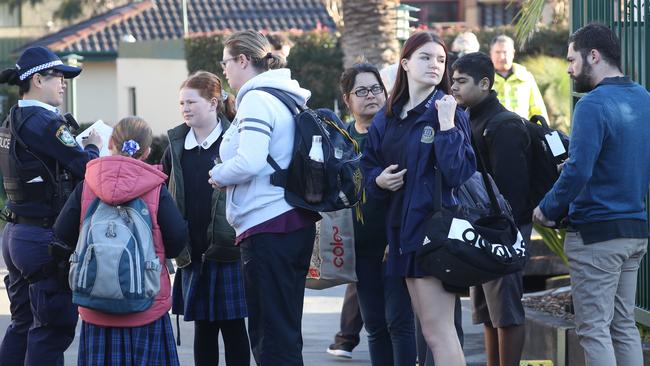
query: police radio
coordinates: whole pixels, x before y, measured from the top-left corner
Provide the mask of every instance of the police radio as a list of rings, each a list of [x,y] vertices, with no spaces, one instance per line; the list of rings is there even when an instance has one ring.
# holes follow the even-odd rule
[[[80,127],[80,126],[76,120],[72,115],[70,112],[64,114],[64,118],[67,125],[73,133],[77,131]]]

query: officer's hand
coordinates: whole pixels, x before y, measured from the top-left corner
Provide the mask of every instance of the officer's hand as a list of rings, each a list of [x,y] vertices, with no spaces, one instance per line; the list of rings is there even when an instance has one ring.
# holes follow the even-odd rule
[[[438,118],[440,126],[440,130],[443,131],[449,130],[455,126],[454,121],[455,114],[457,103],[453,96],[449,95],[445,95],[440,99],[435,101],[435,105],[438,111]]]
[[[87,137],[87,138],[82,139],[82,144],[84,148],[88,145],[91,144],[95,145],[100,150],[102,149],[103,145],[102,139],[95,129],[93,129]]]
[[[380,175],[375,179],[376,184],[383,189],[392,191],[396,191],[402,187],[404,183],[404,176],[406,172],[406,168],[398,172],[392,173],[398,168],[398,164],[393,164],[384,169]]]

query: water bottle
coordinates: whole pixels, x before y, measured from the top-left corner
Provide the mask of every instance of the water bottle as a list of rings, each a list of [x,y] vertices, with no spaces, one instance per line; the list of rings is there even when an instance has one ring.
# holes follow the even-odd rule
[[[324,162],[324,157],[322,145],[322,136],[318,135],[314,135],[312,138],[312,143],[311,148],[309,152],[309,156],[312,161],[314,161],[322,163]]]
[[[319,203],[323,201],[324,181],[325,177],[324,170],[324,156],[322,144],[322,136],[318,135],[314,135],[312,138],[312,144],[309,153],[309,158],[307,173],[307,179],[305,189],[305,200],[309,203]]]

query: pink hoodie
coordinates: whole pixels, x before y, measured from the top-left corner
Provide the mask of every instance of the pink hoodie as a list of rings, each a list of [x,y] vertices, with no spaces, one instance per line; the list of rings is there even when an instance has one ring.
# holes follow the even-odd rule
[[[82,222],[88,207],[97,196],[104,202],[113,205],[124,203],[139,197],[144,200],[151,214],[155,251],[163,267],[160,280],[160,290],[151,307],[143,312],[123,315],[110,314],[82,307],[79,307],[79,314],[84,321],[94,325],[106,327],[137,327],[151,323],[164,315],[171,307],[171,289],[169,276],[165,264],[165,253],[160,228],[157,221],[158,206],[161,187],[167,177],[163,172],[148,164],[132,158],[120,156],[112,156],[91,160],[87,165],[81,201],[81,218]]]

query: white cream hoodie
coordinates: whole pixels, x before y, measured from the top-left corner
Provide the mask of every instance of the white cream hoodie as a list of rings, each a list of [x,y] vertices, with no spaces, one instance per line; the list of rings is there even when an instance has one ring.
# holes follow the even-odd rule
[[[297,81],[291,79],[290,69],[278,69],[261,73],[245,83],[239,91],[236,99],[237,113],[233,122],[224,135],[220,148],[220,156],[222,163],[215,166],[210,173],[211,177],[222,185],[227,186],[227,198],[226,215],[228,221],[236,231],[236,235],[240,235],[248,229],[288,211],[293,208],[284,200],[284,189],[270,184],[270,175],[275,171],[266,161],[268,154],[284,169],[288,167],[292,153],[295,127],[293,117],[289,110],[280,100],[265,92],[253,89],[260,87],[268,87],[280,89],[288,93],[300,105],[305,105],[311,95],[310,91],[300,87]]]

